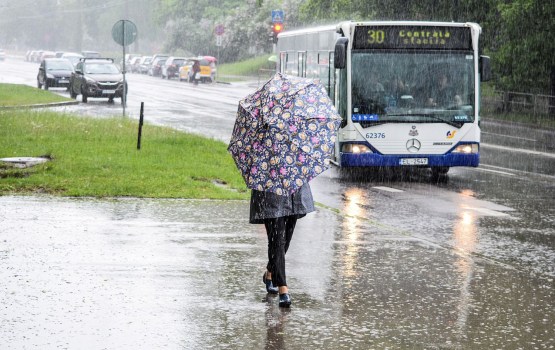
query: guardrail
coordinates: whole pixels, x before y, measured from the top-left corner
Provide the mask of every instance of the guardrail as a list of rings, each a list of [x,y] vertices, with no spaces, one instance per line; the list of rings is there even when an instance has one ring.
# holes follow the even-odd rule
[[[482,96],[481,106],[483,111],[495,113],[509,113],[513,112],[520,113],[524,113],[532,115],[555,115],[555,96],[549,95],[523,93],[508,91],[494,91],[494,95]]]

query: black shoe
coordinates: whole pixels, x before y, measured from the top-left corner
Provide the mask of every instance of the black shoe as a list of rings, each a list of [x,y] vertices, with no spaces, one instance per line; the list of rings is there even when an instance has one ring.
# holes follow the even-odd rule
[[[266,289],[268,293],[273,294],[278,294],[278,287],[273,286],[272,280],[268,280],[266,277],[266,273],[264,273],[263,277],[263,281],[266,286]]]
[[[291,304],[291,299],[288,293],[284,293],[279,295],[279,307],[282,307],[289,308]]]

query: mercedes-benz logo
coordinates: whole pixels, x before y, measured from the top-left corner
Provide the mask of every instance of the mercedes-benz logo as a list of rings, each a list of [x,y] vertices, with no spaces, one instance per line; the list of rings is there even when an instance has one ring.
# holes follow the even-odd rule
[[[419,140],[412,138],[414,139],[409,139],[406,144],[406,147],[409,152],[414,153],[418,152],[420,150],[421,146],[421,144]]]

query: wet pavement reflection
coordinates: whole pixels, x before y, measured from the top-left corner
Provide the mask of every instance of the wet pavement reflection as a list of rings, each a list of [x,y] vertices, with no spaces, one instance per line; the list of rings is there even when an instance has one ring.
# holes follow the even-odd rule
[[[316,212],[299,221],[287,259],[288,278],[294,306],[289,310],[278,308],[276,296],[267,295],[260,277],[265,265],[266,236],[262,225],[248,225],[248,202],[217,201],[118,199],[104,200],[39,197],[0,197],[0,304],[2,349],[320,349],[549,349],[555,347],[555,292],[553,279],[502,263],[480,253],[480,215],[475,210],[459,209],[442,232],[449,233],[449,245],[409,234],[367,214],[380,198],[356,188],[345,192],[339,209],[319,207]]]

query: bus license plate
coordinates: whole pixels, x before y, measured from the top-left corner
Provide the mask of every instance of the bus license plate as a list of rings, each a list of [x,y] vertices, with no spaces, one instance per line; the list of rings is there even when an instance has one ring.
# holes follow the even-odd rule
[[[428,158],[404,158],[400,159],[400,165],[427,165],[428,163]]]

